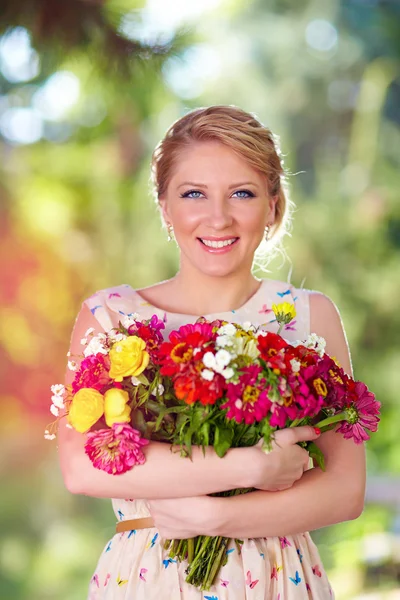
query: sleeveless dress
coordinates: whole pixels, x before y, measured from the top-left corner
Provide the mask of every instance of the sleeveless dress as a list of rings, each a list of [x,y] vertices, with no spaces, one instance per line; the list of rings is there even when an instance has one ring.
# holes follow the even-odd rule
[[[210,591],[202,591],[185,582],[186,562],[178,563],[168,557],[156,527],[119,533],[107,541],[89,585],[88,600],[316,600],[330,600],[334,595],[325,572],[317,549],[308,532],[289,536],[244,539],[240,556],[233,539],[227,549],[228,561],[222,568]],[[216,313],[203,316],[210,319],[221,319],[238,323],[251,322],[275,333],[278,328],[271,305],[285,301],[296,304],[296,319],[284,327],[281,335],[289,340],[305,339],[310,332],[309,298],[308,291],[277,280],[264,279],[256,293],[241,307],[234,311]],[[101,290],[84,301],[105,331],[116,326],[121,316],[137,313],[143,318],[150,318],[154,313],[165,322],[165,335],[182,325],[196,320],[197,316],[165,312],[149,304],[129,285],[125,284]],[[147,502],[143,499],[111,499],[117,521],[150,516]]]

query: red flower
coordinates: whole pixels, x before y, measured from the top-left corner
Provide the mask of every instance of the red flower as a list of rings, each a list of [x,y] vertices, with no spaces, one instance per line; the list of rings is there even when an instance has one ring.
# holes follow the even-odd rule
[[[176,331],[171,332],[169,338],[169,342],[164,342],[160,348],[159,355],[162,362],[161,375],[173,376],[186,371],[188,366],[200,362],[203,355],[209,348],[204,346],[215,340],[215,336],[211,324],[207,323],[196,323],[182,326]]]
[[[174,388],[176,395],[179,400],[182,400],[188,404],[192,404],[197,401],[204,405],[210,405],[215,404],[216,401],[223,396],[226,387],[225,380],[221,375],[215,374],[211,381],[204,380],[199,374],[198,372],[185,372],[185,373],[177,376],[174,380]]]
[[[136,320],[132,325],[129,326],[128,331],[129,335],[135,335],[144,340],[146,344],[146,349],[150,355],[152,361],[157,364],[159,361],[159,349],[164,340],[161,330],[165,328],[165,324],[155,315],[153,315],[150,320],[141,322]]]
[[[263,360],[268,363],[268,361],[274,357],[279,351],[287,347],[288,343],[279,335],[271,332],[267,332],[266,335],[259,335],[257,341],[257,345],[260,352],[260,355]]]

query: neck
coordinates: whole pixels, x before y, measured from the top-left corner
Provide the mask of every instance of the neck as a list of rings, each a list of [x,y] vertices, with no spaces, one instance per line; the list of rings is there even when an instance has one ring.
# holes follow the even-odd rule
[[[252,275],[250,269],[244,272],[231,274],[224,277],[210,276],[181,265],[180,269],[174,279],[176,291],[180,298],[180,304],[189,307],[186,312],[193,314],[206,314],[229,311],[236,309],[246,303],[249,298],[255,294],[258,289],[260,284],[258,280]]]

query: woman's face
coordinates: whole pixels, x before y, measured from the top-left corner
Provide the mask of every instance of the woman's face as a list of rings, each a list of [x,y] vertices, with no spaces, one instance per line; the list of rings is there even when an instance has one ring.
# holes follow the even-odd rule
[[[173,226],[175,238],[181,250],[181,266],[189,266],[205,274],[212,276],[225,276],[246,270],[250,271],[255,251],[262,239],[266,225],[274,223],[276,198],[269,198],[265,176],[254,169],[241,157],[228,147],[218,142],[211,141],[194,144],[182,153],[175,167],[164,197],[159,199],[165,220]]]

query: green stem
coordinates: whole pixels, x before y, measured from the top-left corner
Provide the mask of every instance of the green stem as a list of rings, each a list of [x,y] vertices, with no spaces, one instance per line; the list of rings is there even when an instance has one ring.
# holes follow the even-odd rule
[[[222,544],[215,559],[214,560],[213,565],[208,577],[204,583],[202,587],[203,590],[208,591],[213,583],[217,574],[218,574],[219,570],[222,565],[223,560],[226,550],[226,548],[229,542],[229,538],[222,538]]]
[[[194,558],[194,553],[195,547],[194,549],[195,540],[194,538],[190,538],[189,540],[188,538],[188,561],[190,564],[193,560]]]
[[[347,420],[347,414],[344,410],[344,412],[336,414],[330,417],[329,416],[316,424],[312,426],[316,427],[321,428],[332,424]]]

